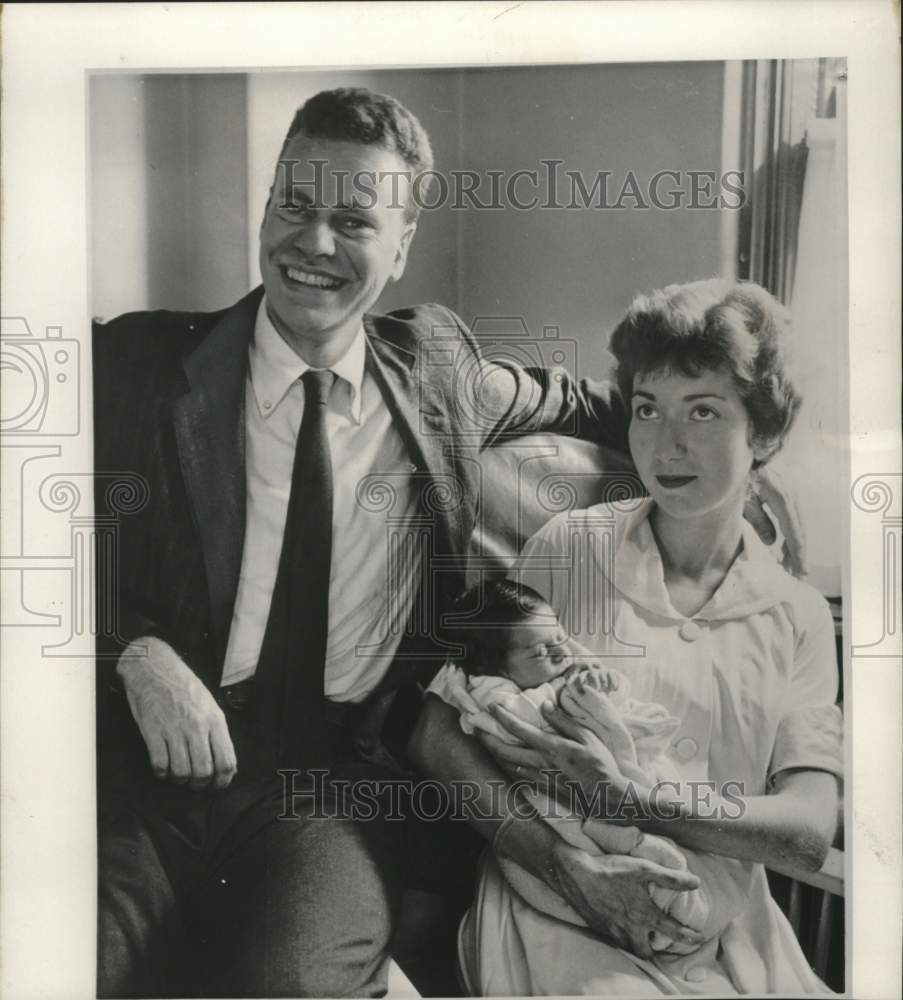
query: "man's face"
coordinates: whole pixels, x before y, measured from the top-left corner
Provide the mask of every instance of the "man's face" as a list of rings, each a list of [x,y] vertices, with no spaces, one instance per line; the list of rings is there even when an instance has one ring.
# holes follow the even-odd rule
[[[363,314],[373,306],[388,281],[401,278],[415,224],[404,219],[409,190],[405,163],[394,152],[363,144],[312,139],[299,134],[288,144],[277,167],[275,181],[260,232],[260,266],[271,318],[279,331],[296,348],[306,343],[320,346],[356,329]]]

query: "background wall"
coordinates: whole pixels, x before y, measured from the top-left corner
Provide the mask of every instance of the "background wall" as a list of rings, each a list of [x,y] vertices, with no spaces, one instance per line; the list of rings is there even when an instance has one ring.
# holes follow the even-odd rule
[[[581,170],[589,188],[597,171],[611,171],[613,198],[629,170],[644,184],[657,170],[721,169],[723,63],[705,63],[431,70],[378,70],[349,73],[273,72],[225,75],[100,76],[92,79],[92,179],[93,311],[104,317],[139,308],[213,309],[229,304],[257,282],[257,232],[280,145],[295,108],[317,90],[340,85],[365,86],[395,95],[416,113],[431,136],[437,167],[443,171],[541,169],[542,159],[562,159],[560,170]],[[549,325],[577,341],[580,373],[598,374],[604,365],[606,337],[637,289],[714,274],[719,266],[719,212],[700,210],[456,210],[449,206],[424,212],[404,279],[385,291],[380,308],[435,300],[451,306],[469,322],[480,316],[520,316],[536,337]]]
[[[692,63],[478,70],[461,74],[461,164],[478,170],[536,168],[540,159],[563,159],[562,169],[581,170],[589,186],[598,170],[612,171],[612,203],[625,175],[632,170],[643,186],[657,170],[720,169],[723,63]],[[719,261],[718,212],[683,209],[668,211],[629,208],[600,210],[546,210],[461,213],[460,310],[465,316],[500,313],[521,313],[536,336],[544,325],[560,326],[561,335],[578,339],[580,366],[587,375],[602,368],[606,338],[637,290],[716,274]]]
[[[242,74],[138,75],[95,75],[90,87],[90,188],[92,312],[107,319],[127,311],[151,308],[212,310],[227,305],[248,290],[247,243],[247,80]]]

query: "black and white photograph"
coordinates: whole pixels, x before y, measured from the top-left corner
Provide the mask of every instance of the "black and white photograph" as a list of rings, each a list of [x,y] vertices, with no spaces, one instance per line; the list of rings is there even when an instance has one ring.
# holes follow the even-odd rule
[[[785,4],[797,30],[824,14],[823,31],[744,46],[743,28],[775,5],[711,3],[464,5],[263,5],[260,23],[246,4],[213,4],[88,6],[100,38],[41,88],[4,49],[3,566],[3,951],[10,996],[209,997],[893,995],[899,963],[900,611],[899,242],[899,141],[863,128],[871,111],[899,134],[899,117],[874,109],[876,79],[899,79],[899,52],[866,65],[876,27],[848,28],[851,4]],[[11,30],[47,42],[50,14],[25,4]],[[867,3],[875,23],[900,24],[889,5]],[[40,142],[46,156],[9,157],[24,142]],[[604,24],[624,29],[625,48],[604,42]],[[62,942],[40,960],[39,927]],[[77,25],[77,5],[53,5],[63,24]],[[78,77],[79,103],[60,86]]]

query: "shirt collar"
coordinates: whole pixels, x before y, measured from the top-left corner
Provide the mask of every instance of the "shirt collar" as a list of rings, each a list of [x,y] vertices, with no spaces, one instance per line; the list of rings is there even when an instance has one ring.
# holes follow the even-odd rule
[[[684,620],[671,603],[665,584],[662,560],[649,520],[654,503],[649,497],[625,511],[615,513],[615,551],[613,583],[616,589],[633,603],[667,619]],[[744,520],[742,527],[742,547],[717,591],[694,618],[708,621],[734,619],[747,616],[792,599],[792,591],[796,583],[771,555],[750,524]]]
[[[275,412],[291,387],[310,367],[286,342],[275,328],[266,310],[266,298],[264,295],[258,308],[253,339],[249,347],[249,364],[252,387],[260,415],[265,419]],[[362,324],[346,353],[330,367],[346,390],[342,397],[346,400],[348,414],[355,423],[360,424],[361,404],[361,391],[365,367],[366,345],[364,329]]]

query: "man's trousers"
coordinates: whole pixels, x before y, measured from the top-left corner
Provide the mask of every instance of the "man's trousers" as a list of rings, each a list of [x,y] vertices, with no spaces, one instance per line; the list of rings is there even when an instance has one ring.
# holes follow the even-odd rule
[[[240,767],[228,789],[195,791],[157,779],[151,773],[144,744],[123,697],[105,718],[100,734],[98,996],[381,996],[385,993],[389,946],[405,886],[469,895],[479,840],[464,823],[434,818],[441,803],[427,795],[409,796],[397,773],[357,759],[345,735],[338,732],[327,775],[279,774],[246,730],[247,717],[225,709]]]

